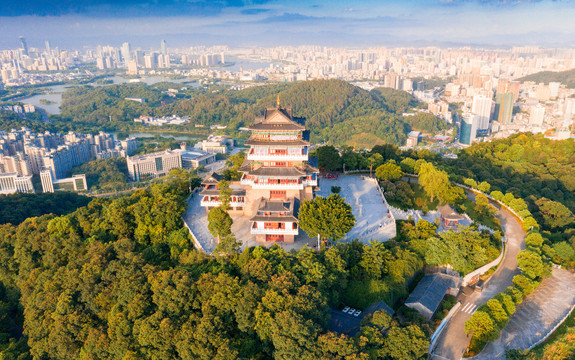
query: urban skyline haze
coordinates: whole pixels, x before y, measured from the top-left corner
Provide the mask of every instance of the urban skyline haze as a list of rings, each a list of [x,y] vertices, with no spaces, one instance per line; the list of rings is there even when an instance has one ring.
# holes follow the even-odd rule
[[[55,1],[33,0],[14,6],[13,2],[4,0],[0,4],[0,49],[17,48],[19,36],[24,36],[32,47],[42,47],[45,40],[51,40],[55,46],[76,48],[106,43],[117,46],[126,40],[140,47],[156,46],[161,39],[166,39],[171,46],[182,46],[224,44],[232,46],[312,45],[341,46],[466,46],[496,47],[520,45],[536,45],[548,47],[572,47],[575,42],[572,38],[572,19],[575,14],[575,3],[567,1],[462,0],[362,1],[289,1],[285,0],[223,1],[151,1],[147,0],[99,1]]]

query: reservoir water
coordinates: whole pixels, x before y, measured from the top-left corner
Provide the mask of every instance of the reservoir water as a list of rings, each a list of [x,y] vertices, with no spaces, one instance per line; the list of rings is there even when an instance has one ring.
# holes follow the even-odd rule
[[[44,109],[50,114],[60,114],[60,107],[62,100],[62,93],[68,89],[76,85],[54,85],[52,86],[47,86],[42,89],[46,89],[46,93],[17,99],[17,101],[24,103],[31,104]],[[181,83],[193,87],[199,86],[199,84],[192,79],[176,79],[176,80],[165,77],[161,77],[149,77],[138,79],[141,82],[150,85],[160,82],[168,82]],[[106,78],[112,80],[114,84],[118,84],[130,82],[131,79],[127,79],[115,76],[114,77]],[[49,104],[44,104],[39,100],[46,100],[50,102]],[[90,85],[99,86],[95,84]]]

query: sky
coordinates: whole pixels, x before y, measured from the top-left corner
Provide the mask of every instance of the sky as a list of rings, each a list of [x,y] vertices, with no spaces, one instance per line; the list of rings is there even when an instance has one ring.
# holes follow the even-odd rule
[[[571,0],[363,0],[350,1],[334,0],[103,0],[0,0],[0,49],[18,48],[18,36],[25,36],[30,47],[43,47],[46,39],[54,46],[70,48],[101,44],[117,46],[126,41],[140,48],[159,47],[160,41],[165,38],[169,47],[224,44],[234,47],[296,45],[312,45],[358,47],[381,46],[464,46],[501,47],[528,45],[548,47],[575,47],[575,1]]]

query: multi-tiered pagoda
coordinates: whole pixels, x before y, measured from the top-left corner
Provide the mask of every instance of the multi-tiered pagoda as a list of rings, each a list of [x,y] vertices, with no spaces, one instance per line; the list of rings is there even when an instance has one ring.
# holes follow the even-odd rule
[[[318,186],[318,169],[309,165],[308,148],[310,144],[304,137],[305,129],[303,125],[305,118],[293,118],[291,108],[281,108],[279,104],[274,108],[266,108],[264,116],[260,118],[256,118],[254,123],[250,128],[252,135],[246,143],[250,148],[245,161],[239,170],[243,173],[241,184],[246,186],[246,203],[244,209],[244,214],[251,217],[251,233],[256,235],[256,241],[277,241],[294,242],[294,237],[299,234],[297,211],[302,200],[312,200],[314,188]]]
[[[239,171],[243,174],[239,184],[232,182],[231,213],[240,213],[250,218],[251,232],[259,242],[276,241],[293,242],[299,231],[297,213],[301,201],[313,199],[314,190],[318,185],[318,169],[308,164],[308,148],[310,144],[305,138],[306,130],[303,125],[305,118],[293,118],[291,108],[281,108],[278,101],[277,107],[266,109],[263,117],[257,118],[250,128],[252,135],[245,144],[251,146]],[[200,194],[202,198],[202,204],[208,211],[212,208],[221,205],[218,184],[222,177],[214,173],[203,182],[204,189]]]

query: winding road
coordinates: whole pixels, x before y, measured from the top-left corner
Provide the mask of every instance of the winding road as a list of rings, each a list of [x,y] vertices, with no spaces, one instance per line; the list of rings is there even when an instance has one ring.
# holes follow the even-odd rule
[[[452,360],[461,359],[469,343],[470,339],[466,334],[464,330],[464,324],[471,316],[477,307],[485,303],[495,295],[505,290],[508,286],[512,285],[512,278],[521,272],[517,267],[517,255],[521,250],[525,248],[525,233],[519,221],[508,211],[500,206],[496,217],[500,219],[506,240],[506,244],[505,253],[501,263],[489,280],[482,292],[476,292],[468,290],[459,297],[461,304],[460,310],[453,317],[437,341],[437,345],[432,355],[432,359],[447,359]]]

